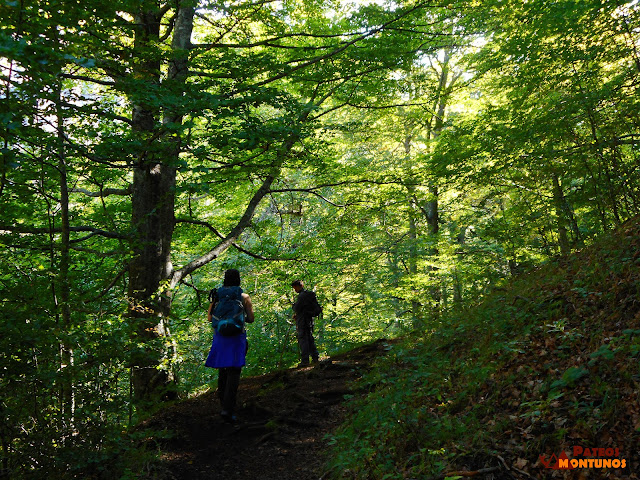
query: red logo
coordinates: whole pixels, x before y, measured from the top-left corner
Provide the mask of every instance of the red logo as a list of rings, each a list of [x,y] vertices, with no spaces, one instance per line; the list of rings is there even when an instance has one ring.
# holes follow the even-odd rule
[[[539,459],[543,466],[548,469],[561,470],[568,470],[574,468],[569,460],[569,458],[565,452],[562,452],[559,457],[552,453],[551,458],[547,459],[545,455],[540,455]]]
[[[560,470],[569,470],[578,468],[601,469],[618,469],[627,467],[627,461],[623,458],[619,458],[620,452],[618,448],[587,448],[580,446],[573,446],[573,453],[574,458],[570,459],[564,451],[559,455],[553,454],[547,460],[546,455],[539,455],[539,462],[547,469]]]

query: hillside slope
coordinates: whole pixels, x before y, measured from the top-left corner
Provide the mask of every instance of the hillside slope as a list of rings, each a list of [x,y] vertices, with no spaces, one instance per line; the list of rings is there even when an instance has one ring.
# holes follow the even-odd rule
[[[444,318],[429,331],[394,348],[374,372],[363,381],[374,390],[365,400],[354,405],[348,422],[335,435],[331,464],[332,478],[375,479],[416,479],[473,476],[492,478],[598,478],[637,479],[640,466],[640,221],[636,218],[622,226],[615,234],[570,257],[553,262],[500,288],[476,308]],[[557,469],[564,464],[578,468]]]

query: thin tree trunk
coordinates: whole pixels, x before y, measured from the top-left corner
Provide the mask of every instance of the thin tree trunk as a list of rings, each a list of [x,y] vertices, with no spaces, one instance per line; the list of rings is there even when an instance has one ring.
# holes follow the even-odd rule
[[[463,286],[459,275],[457,266],[455,266],[453,272],[453,303],[455,308],[461,307],[463,303]],[[462,249],[466,242],[466,235],[467,227],[461,228],[456,240],[460,248],[458,255],[460,257],[462,257]]]
[[[451,72],[451,50],[445,49],[440,71],[435,106],[435,113],[433,121],[429,131],[429,136],[431,140],[435,140],[440,134],[444,127],[447,107],[450,101],[453,90],[461,75]],[[437,238],[440,230],[439,201],[439,190],[437,184],[431,184],[429,187],[430,198],[425,204],[423,208],[433,246],[429,254],[434,257],[438,256]],[[432,289],[431,295],[434,303],[434,309],[433,314],[437,317],[440,311],[440,306],[443,296],[442,286],[437,284]],[[457,283],[454,287],[454,295],[462,299],[462,286]],[[437,270],[437,267],[432,267],[432,271]]]
[[[563,192],[557,174],[553,173],[552,176],[554,205],[556,211],[557,223],[558,239],[561,253],[563,256],[570,254],[571,248],[567,233],[567,218],[563,206],[565,201]]]
[[[70,285],[69,275],[71,259],[70,254],[70,228],[68,174],[64,141],[64,116],[61,104],[61,92],[58,88],[58,102],[56,106],[57,124],[57,148],[60,196],[60,216],[61,222],[60,255],[58,278],[58,306],[60,314],[62,331],[66,334],[71,328]],[[73,429],[75,408],[75,401],[73,375],[73,347],[66,341],[62,341],[60,347],[62,380],[61,385],[61,392],[62,414],[71,429]]]
[[[418,272],[418,250],[417,246],[418,238],[416,211],[418,208],[415,193],[415,187],[410,183],[406,185],[408,192],[409,207],[408,216],[409,253],[408,264],[408,271],[412,286],[411,291],[411,301],[412,323],[414,328],[420,328],[423,322],[421,309],[421,305],[417,298],[419,294],[414,282]],[[411,125],[405,123],[405,131],[404,146],[405,162],[408,166],[411,161],[411,144],[412,140]]]

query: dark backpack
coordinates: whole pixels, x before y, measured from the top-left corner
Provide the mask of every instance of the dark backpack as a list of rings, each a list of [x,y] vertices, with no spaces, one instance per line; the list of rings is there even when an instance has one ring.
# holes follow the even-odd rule
[[[297,304],[300,309],[302,314],[309,317],[317,317],[321,315],[323,310],[318,301],[315,292],[308,290],[303,290],[300,294]]]
[[[323,310],[317,299],[317,298],[314,292],[312,299],[310,307],[310,316],[313,317],[317,317],[321,315],[323,311]]]
[[[244,330],[245,318],[245,310],[242,301],[242,288],[235,286],[233,287],[221,287],[216,290],[212,290],[210,294],[210,301],[215,304],[212,313],[212,325],[216,332],[223,336],[232,336],[240,334]]]

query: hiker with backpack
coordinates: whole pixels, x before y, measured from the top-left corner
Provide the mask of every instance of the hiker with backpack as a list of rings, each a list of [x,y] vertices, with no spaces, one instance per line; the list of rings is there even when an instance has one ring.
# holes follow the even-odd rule
[[[293,305],[293,316],[296,326],[298,343],[300,350],[301,360],[299,366],[302,367],[309,365],[310,355],[314,363],[319,360],[319,356],[313,336],[313,318],[321,315],[322,309],[317,300],[315,292],[304,289],[304,283],[300,280],[294,280],[291,285],[298,295],[297,299]]]
[[[210,303],[208,311],[208,319],[211,323],[214,330],[212,345],[205,366],[218,369],[218,396],[222,405],[221,415],[225,421],[234,422],[236,418],[234,413],[239,382],[242,368],[245,364],[248,346],[245,328],[245,322],[252,323],[254,319],[253,307],[250,296],[242,291],[240,287],[240,274],[238,270],[230,269],[225,271],[222,287],[211,290],[209,297]]]

